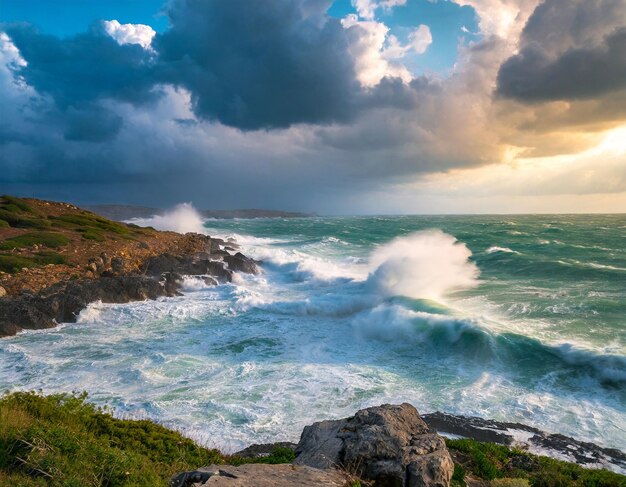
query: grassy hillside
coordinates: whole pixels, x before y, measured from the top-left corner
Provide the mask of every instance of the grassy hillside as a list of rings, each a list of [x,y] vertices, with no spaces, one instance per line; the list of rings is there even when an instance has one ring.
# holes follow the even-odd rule
[[[87,246],[89,241],[102,242],[124,239],[139,239],[152,231],[111,221],[97,215],[67,204],[30,200],[4,195],[0,197],[0,271],[11,274],[16,273],[25,268],[34,268],[54,264],[80,264],[82,254],[71,255],[65,250],[70,246],[76,250]]]

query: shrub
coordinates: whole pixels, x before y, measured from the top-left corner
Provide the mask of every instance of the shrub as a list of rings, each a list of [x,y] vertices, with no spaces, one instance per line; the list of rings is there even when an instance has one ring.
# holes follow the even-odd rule
[[[70,241],[65,235],[53,232],[34,232],[20,235],[6,239],[0,242],[0,250],[11,250],[17,248],[28,247],[36,244],[51,248],[56,248],[68,244]]]

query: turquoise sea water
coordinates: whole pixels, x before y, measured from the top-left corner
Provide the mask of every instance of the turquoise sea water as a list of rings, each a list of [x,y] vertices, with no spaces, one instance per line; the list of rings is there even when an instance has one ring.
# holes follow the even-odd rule
[[[388,402],[410,401],[422,412],[438,410],[520,422],[626,451],[626,216],[597,215],[591,216],[431,216],[233,220],[206,220],[203,230],[211,235],[236,237],[244,252],[264,262],[260,276],[237,276],[232,284],[206,288],[200,279],[186,278],[184,297],[123,305],[94,304],[82,313],[77,324],[0,340],[0,389],[42,389],[46,392],[88,390],[95,401],[114,405],[120,415],[155,418],[209,444],[232,450],[249,443],[297,439],[302,427],[318,419],[348,415],[361,407]]]

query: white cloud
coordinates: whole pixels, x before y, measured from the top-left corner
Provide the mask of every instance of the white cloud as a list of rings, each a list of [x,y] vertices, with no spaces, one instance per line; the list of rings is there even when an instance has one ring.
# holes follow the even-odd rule
[[[408,69],[401,64],[388,60],[385,55],[385,45],[387,40],[389,29],[384,23],[358,19],[357,15],[351,14],[342,19],[342,25],[348,32],[351,42],[349,50],[355,61],[355,67],[359,82],[364,86],[371,87],[377,85],[385,76],[401,78],[404,82],[408,82],[413,78]],[[392,35],[392,42],[396,46],[391,46],[394,51],[401,49],[396,39]],[[388,58],[393,60],[393,55]]]
[[[475,10],[479,20],[479,24],[480,32],[487,36],[495,35],[505,39],[512,37],[516,39],[524,26],[528,17],[540,0],[451,0],[455,3],[461,6],[470,6]]]
[[[381,8],[388,11],[396,7],[405,5],[407,0],[352,0],[352,4],[355,8],[359,17],[366,20],[374,20],[377,9]]]
[[[351,14],[342,19],[342,26],[348,30],[352,41],[350,51],[355,60],[355,65],[358,79],[363,86],[371,87],[376,85],[385,77],[392,77],[399,78],[406,83],[410,82],[413,78],[411,72],[399,61],[408,54],[412,52],[423,54],[432,42],[432,37],[429,27],[422,24],[409,34],[407,44],[402,44],[396,36],[389,34],[389,29],[384,23],[372,20],[360,20],[357,15]]]
[[[139,44],[145,49],[150,48],[152,40],[156,33],[150,26],[142,24],[121,24],[116,19],[108,21],[103,21],[105,31],[121,45],[126,44]]]

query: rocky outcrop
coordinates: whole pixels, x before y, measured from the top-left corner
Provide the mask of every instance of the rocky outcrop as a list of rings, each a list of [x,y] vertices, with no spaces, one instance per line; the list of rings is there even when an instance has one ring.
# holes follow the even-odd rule
[[[626,454],[620,450],[609,448],[604,448],[589,442],[584,442],[559,434],[551,434],[530,426],[520,423],[507,422],[435,412],[421,416],[430,428],[444,434],[450,434],[485,442],[490,442],[509,446],[513,445],[520,446],[533,452],[577,463],[584,466],[593,467],[599,466],[620,472],[626,471]]]
[[[62,322],[75,322],[80,311],[92,302],[99,301],[106,303],[123,303],[176,295],[183,275],[194,275],[205,276],[206,283],[215,284],[231,281],[233,272],[258,273],[258,268],[255,262],[238,252],[234,256],[225,251],[225,255],[216,256],[212,251],[215,244],[219,249],[218,239],[209,239],[203,236],[197,236],[208,240],[211,251],[176,255],[167,253],[147,258],[137,270],[131,271],[130,259],[119,256],[109,257],[105,252],[96,258],[92,258],[88,265],[90,271],[97,277],[93,279],[79,279],[60,282],[35,293],[24,293],[0,297],[0,337],[13,335],[24,329],[40,329],[51,328]]]
[[[322,470],[304,466],[297,466],[289,464],[270,465],[264,464],[247,464],[239,466],[212,465],[194,472],[196,478],[203,478],[202,482],[195,482],[193,477],[189,476],[189,480],[176,476],[169,483],[170,487],[179,487],[195,485],[221,487],[317,487],[321,486],[336,487],[343,487],[347,486],[348,476],[344,473],[334,470]]]
[[[107,303],[122,303],[175,295],[177,286],[169,275],[160,280],[142,276],[125,276],[103,277],[93,280],[80,280],[57,284],[36,294],[24,294],[16,296],[7,296],[0,300],[0,336],[12,335],[23,329],[40,329],[51,328],[62,322],[75,322],[79,312],[92,302],[99,301]]]
[[[449,487],[454,467],[451,457],[445,446],[444,440],[438,434],[431,432],[414,407],[407,403],[400,405],[386,405],[359,410],[353,417],[332,421],[324,421],[305,427],[296,450],[295,464],[309,466],[320,469],[339,468],[349,471],[366,480],[373,480],[377,487]]]
[[[258,268],[254,260],[247,257],[238,251],[235,255],[227,255],[223,256],[223,260],[227,263],[229,270],[237,272],[242,272],[252,274],[258,274]]]

